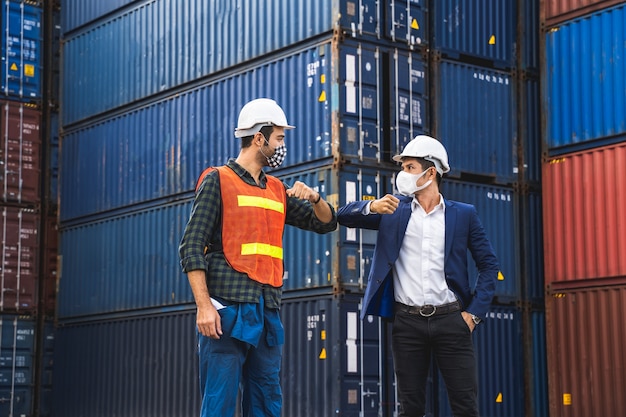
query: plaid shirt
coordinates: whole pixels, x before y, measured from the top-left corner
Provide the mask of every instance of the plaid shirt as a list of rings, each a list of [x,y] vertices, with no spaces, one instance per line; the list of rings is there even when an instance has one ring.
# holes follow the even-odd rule
[[[268,308],[278,308],[280,304],[282,289],[262,284],[249,278],[247,274],[236,271],[228,263],[221,248],[222,236],[221,212],[222,205],[219,176],[218,171],[212,171],[203,180],[197,191],[191,214],[179,247],[182,271],[186,273],[193,270],[207,270],[207,283],[210,295],[232,302],[248,302],[257,303],[262,294]],[[335,230],[337,225],[337,217],[332,205],[333,219],[330,223],[324,223],[318,220],[313,211],[313,207],[308,201],[287,196],[286,224],[321,234]],[[231,158],[227,164],[240,178],[248,184],[266,188],[266,174],[261,170],[259,186],[251,175]],[[209,248],[208,252],[205,256],[205,248]],[[242,222],[242,228],[247,223]]]

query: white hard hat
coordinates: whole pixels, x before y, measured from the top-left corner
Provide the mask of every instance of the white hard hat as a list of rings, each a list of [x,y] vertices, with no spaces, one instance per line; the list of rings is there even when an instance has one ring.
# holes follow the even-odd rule
[[[401,162],[403,157],[408,157],[423,158],[434,163],[436,168],[440,175],[441,175],[450,171],[447,152],[444,146],[438,140],[426,135],[418,135],[405,146],[401,154],[393,156],[393,160],[397,162]]]
[[[288,124],[285,114],[280,106],[274,100],[265,98],[259,98],[251,101],[244,105],[239,114],[237,126],[235,130],[235,137],[239,138],[253,135],[258,132],[263,126],[272,125],[282,127],[285,129],[292,129],[295,127]]]

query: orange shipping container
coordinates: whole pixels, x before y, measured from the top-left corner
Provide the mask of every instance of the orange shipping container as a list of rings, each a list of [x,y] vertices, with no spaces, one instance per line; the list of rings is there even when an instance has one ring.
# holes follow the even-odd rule
[[[545,283],[609,277],[626,276],[626,219],[624,215],[626,208],[626,141],[616,145],[602,147],[565,155],[544,162],[542,183],[543,201]]]
[[[626,416],[626,401],[623,396],[626,384],[626,319],[626,276],[612,279],[585,281],[585,287],[578,287],[572,282],[556,283],[549,286],[546,301],[546,318],[549,401],[549,416],[557,417]]]

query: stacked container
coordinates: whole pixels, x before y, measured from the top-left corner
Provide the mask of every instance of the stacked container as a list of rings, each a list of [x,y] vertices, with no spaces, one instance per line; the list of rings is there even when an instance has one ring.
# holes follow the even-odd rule
[[[199,404],[194,333],[195,304],[186,277],[180,270],[177,248],[190,212],[197,176],[208,166],[220,166],[239,153],[239,143],[233,134],[240,108],[251,99],[270,96],[280,104],[296,129],[287,133],[288,156],[281,168],[270,172],[288,184],[303,180],[337,208],[351,201],[378,198],[393,191],[399,166],[390,162],[417,133],[434,134],[448,149],[453,170],[444,184],[444,196],[475,204],[503,265],[491,318],[475,336],[481,355],[481,381],[503,393],[497,402],[490,390],[480,406],[498,416],[520,406],[539,416],[546,402],[532,381],[541,354],[541,325],[533,325],[543,298],[541,239],[538,92],[536,45],[537,2],[482,2],[408,0],[299,2],[246,0],[234,7],[228,1],[152,0],[104,2],[93,0],[64,2],[62,10],[63,56],[59,182],[60,254],[55,363],[53,393],[55,412],[63,416],[129,414],[145,409],[166,415],[196,415]],[[282,377],[285,415],[392,416],[397,410],[387,324],[373,317],[358,320],[376,237],[375,232],[343,228],[324,236],[287,227],[284,236],[285,271],[282,316],[286,332]],[[443,417],[445,403],[432,376],[428,407]],[[489,354],[493,350],[503,352],[501,359]],[[528,389],[511,388],[518,382]]]
[[[37,1],[9,0],[1,5],[2,47],[0,115],[0,188],[1,192],[0,203],[2,237],[0,275],[0,415],[48,415],[41,407],[40,397],[45,390],[50,391],[51,349],[46,350],[46,340],[53,336],[50,320],[54,312],[54,295],[47,298],[42,295],[43,288],[54,288],[56,266],[45,261],[45,252],[56,253],[54,230],[55,216],[48,211],[48,201],[43,195],[46,164],[42,161],[47,153],[46,118],[41,104],[45,101],[43,71],[44,9]]]
[[[462,1],[448,0],[432,2],[431,82],[432,130],[447,148],[451,166],[449,178],[443,182],[442,193],[447,198],[474,204],[498,257],[501,268],[488,320],[477,328],[474,337],[479,373],[479,407],[482,414],[493,416],[526,415],[545,415],[547,411],[546,387],[540,383],[545,376],[544,327],[540,173],[539,86],[538,34],[539,2]],[[450,416],[451,412],[444,383],[439,373],[433,375],[436,384],[434,416]],[[477,271],[470,257],[472,283],[476,280]]]
[[[620,214],[626,201],[626,63],[624,56],[626,49],[626,6],[623,2],[603,1],[561,2],[558,10],[548,7],[544,11],[545,90],[544,97],[545,118],[543,176],[546,296],[548,335],[547,341],[550,408],[550,416],[624,415],[626,411],[620,388],[624,386],[626,371],[623,349],[626,326],[622,320],[614,320],[624,309],[624,290],[626,283],[626,230]]]

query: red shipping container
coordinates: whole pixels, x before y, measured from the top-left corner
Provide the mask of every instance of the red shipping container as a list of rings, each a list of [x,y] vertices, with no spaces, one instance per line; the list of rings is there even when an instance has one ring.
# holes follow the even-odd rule
[[[39,250],[38,239],[39,215],[30,209],[13,207],[2,207],[2,262],[0,266],[0,311],[4,313],[9,312],[32,312],[36,310],[37,304],[37,296],[39,264]]]
[[[542,0],[543,7],[541,19],[545,27],[555,26],[559,23],[571,20],[577,17],[592,13],[596,11],[602,10],[617,4],[623,3],[623,0]]]
[[[40,131],[41,115],[39,111],[26,106],[22,103],[9,101],[1,101],[0,124],[2,135],[0,142],[0,188],[3,202],[37,203],[40,201],[40,154],[41,142]]]
[[[619,144],[564,155],[544,162],[542,183],[543,205],[545,283],[608,277],[626,276],[626,218],[624,214],[626,207],[626,141]]]
[[[585,287],[578,287],[572,282],[550,284],[546,301],[546,325],[549,402],[549,416],[554,417],[626,416],[626,401],[624,397],[626,385],[626,322],[626,276],[612,279],[585,281]]]

